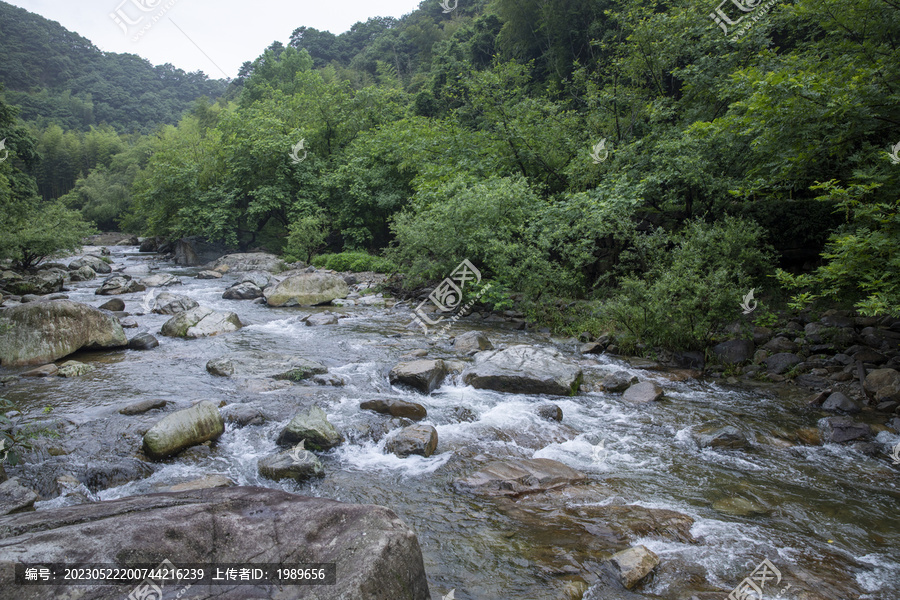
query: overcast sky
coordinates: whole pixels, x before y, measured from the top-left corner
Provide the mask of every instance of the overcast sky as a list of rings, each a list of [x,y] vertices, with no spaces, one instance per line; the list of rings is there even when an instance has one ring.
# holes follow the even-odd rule
[[[379,0],[375,2],[359,0],[262,0],[255,2],[236,0],[6,0],[13,4],[54,21],[88,39],[103,51],[139,54],[155,65],[169,63],[187,71],[201,70],[213,78],[235,77],[241,65],[254,59],[275,40],[287,44],[294,29],[305,26],[338,34],[348,30],[355,22],[378,16],[399,17],[416,9],[420,0]],[[122,23],[117,24],[112,14]]]

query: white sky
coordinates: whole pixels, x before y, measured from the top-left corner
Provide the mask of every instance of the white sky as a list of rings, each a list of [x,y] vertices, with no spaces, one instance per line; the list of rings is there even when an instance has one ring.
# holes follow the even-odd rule
[[[138,54],[155,65],[169,63],[187,71],[201,70],[212,78],[235,77],[241,65],[256,58],[275,40],[287,44],[294,29],[305,26],[340,34],[357,22],[380,16],[400,17],[418,8],[419,0],[381,0],[374,2],[359,0],[263,0],[256,2],[228,0],[6,0],[12,4],[54,21],[88,39],[103,51]],[[136,25],[126,25],[127,35],[110,15],[117,12]],[[163,13],[154,23],[152,18]]]

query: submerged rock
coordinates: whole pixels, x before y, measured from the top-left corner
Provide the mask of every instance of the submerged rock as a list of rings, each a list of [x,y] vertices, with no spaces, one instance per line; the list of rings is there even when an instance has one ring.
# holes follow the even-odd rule
[[[869,437],[871,434],[871,428],[868,424],[855,422],[849,417],[826,417],[818,421],[818,426],[824,443],[840,443]]]
[[[747,446],[748,442],[746,436],[737,428],[733,426],[720,426],[715,424],[711,424],[703,427],[692,434],[698,445],[702,448],[716,448],[739,449]]]
[[[203,401],[187,409],[180,410],[165,417],[155,425],[144,435],[143,446],[145,453],[152,458],[157,459],[172,455],[188,447],[216,439],[224,433],[224,422],[218,408],[212,403],[208,401]]]
[[[96,367],[72,360],[74,361],[68,361],[59,366],[57,375],[65,378],[81,376],[96,370]]]
[[[117,318],[110,314],[88,305],[65,300],[25,304],[4,310],[0,314],[0,362],[4,367],[46,363],[68,355],[80,349],[101,349],[121,347],[127,345],[127,338]]]
[[[167,405],[167,401],[160,399],[151,399],[137,402],[124,407],[118,411],[121,414],[130,416],[144,413],[154,409],[163,408]]]
[[[457,481],[456,485],[461,489],[484,495],[495,496],[515,496],[569,486],[587,480],[586,475],[555,460],[538,458],[540,459],[512,459],[492,462],[468,477]]]
[[[397,417],[407,418],[416,421],[426,418],[427,414],[425,407],[420,404],[405,401],[397,399],[375,399],[377,400],[365,401],[360,404],[360,408],[364,410],[368,410]]]
[[[226,487],[174,493],[152,494],[4,517],[0,558],[1,563],[108,563],[123,567],[132,562],[157,563],[168,557],[176,566],[209,563],[212,551],[218,564],[239,563],[251,567],[256,563],[296,564],[302,562],[336,563],[336,584],[326,586],[291,586],[288,594],[282,585],[246,585],[216,588],[215,597],[221,600],[307,598],[339,598],[375,600],[430,600],[422,555],[414,532],[390,510],[380,506],[346,504],[327,499],[306,497],[261,487]],[[77,588],[82,597],[94,600],[122,600],[132,587],[100,585],[84,585]],[[29,598],[36,600],[58,600],[61,586],[29,586]]]
[[[289,277],[276,285],[268,288],[264,291],[268,305],[276,307],[285,306],[309,306],[330,303],[333,299],[346,298],[349,293],[349,288],[344,280],[336,274],[322,273],[305,273]]]
[[[577,393],[582,381],[582,369],[565,361],[559,351],[522,345],[518,345],[502,350],[486,351],[475,354],[475,364],[466,369],[463,373],[465,383],[479,389],[490,389],[504,392],[530,394],[573,395]]]
[[[643,545],[639,545],[616,553],[608,560],[617,571],[619,579],[625,588],[631,589],[635,586],[659,565],[660,561],[658,556]]]
[[[292,449],[283,451],[263,458],[258,461],[258,471],[261,476],[277,481],[288,478],[303,481],[311,478],[324,476],[324,468],[320,460],[311,452],[298,446]]]
[[[237,315],[232,312],[221,312],[199,306],[176,315],[163,325],[161,331],[162,335],[173,337],[180,337],[192,339],[211,336],[236,331],[243,326]]]

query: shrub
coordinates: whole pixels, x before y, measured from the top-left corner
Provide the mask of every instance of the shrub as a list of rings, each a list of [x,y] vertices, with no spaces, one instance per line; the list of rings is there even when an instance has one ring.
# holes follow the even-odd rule
[[[360,272],[371,271],[381,273],[392,273],[398,270],[396,264],[391,260],[369,254],[365,252],[358,251],[354,252],[344,252],[336,254],[323,254],[315,256],[310,263],[317,267],[344,272]]]

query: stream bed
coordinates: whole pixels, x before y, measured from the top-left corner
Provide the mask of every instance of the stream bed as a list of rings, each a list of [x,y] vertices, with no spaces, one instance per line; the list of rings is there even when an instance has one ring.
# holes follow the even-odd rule
[[[622,357],[580,355],[575,342],[462,318],[449,334],[478,329],[497,347],[524,344],[558,348],[590,376],[623,370],[664,387],[666,399],[648,406],[628,405],[620,395],[586,391],[572,397],[540,397],[473,389],[453,375],[429,396],[390,385],[387,372],[409,352],[426,348],[429,358],[463,360],[446,340],[431,341],[409,326],[413,312],[404,302],[391,307],[272,308],[249,301],[222,300],[222,292],[235,278],[196,280],[197,268],[181,268],[130,247],[114,247],[113,264],[136,277],[159,271],[177,275],[184,285],[149,290],[184,294],[213,309],[235,311],[246,326],[234,333],[192,341],[158,335],[167,315],[135,315],[140,328],[125,330],[129,337],[146,330],[159,338],[160,346],[150,351],[81,352],[71,358],[96,366],[96,371],[74,378],[21,379],[2,393],[50,435],[38,435],[26,468],[10,470],[45,496],[37,510],[76,501],[66,496],[53,497],[51,480],[71,465],[138,460],[142,433],[174,407],[183,409],[200,400],[250,404],[267,417],[263,425],[229,426],[216,443],[149,466],[147,477],[128,477],[111,467],[90,497],[103,500],[154,492],[169,485],[222,474],[238,485],[257,485],[348,502],[387,505],[418,534],[434,599],[454,590],[456,600],[533,600],[579,598],[594,566],[612,553],[585,542],[589,534],[572,515],[572,507],[623,504],[675,511],[693,517],[693,543],[649,536],[629,541],[644,545],[661,557],[660,567],[639,592],[650,598],[723,598],[766,557],[793,585],[784,598],[817,598],[816,581],[832,585],[822,598],[893,600],[900,598],[900,478],[887,453],[900,437],[886,430],[877,434],[878,455],[870,456],[841,445],[805,445],[796,441],[796,431],[814,426],[824,413],[806,407],[804,392],[785,385],[734,386],[636,367]],[[458,489],[453,483],[491,461],[508,457],[553,459],[587,474],[589,482],[530,503],[476,496]],[[294,415],[312,404],[320,405],[347,441],[321,456],[327,476],[313,482],[272,481],[257,475],[256,460],[277,451],[277,434]],[[435,455],[401,459],[384,451],[384,441],[370,431],[383,417],[359,409],[360,402],[386,396],[424,404],[440,439]],[[346,382],[342,387],[216,377],[205,371],[208,360],[240,352],[292,354],[322,363]],[[709,422],[738,427],[750,441],[743,450],[699,449],[691,433]],[[68,285],[69,299],[97,306],[110,298],[93,294],[100,280]],[[120,416],[121,407],[145,399],[166,399],[171,406],[139,416]],[[336,325],[307,326],[299,317],[326,309],[344,316]],[[534,408],[549,401],[563,409],[562,422],[543,419]],[[129,312],[140,312],[147,293],[121,295]],[[0,368],[0,377],[25,370]]]

